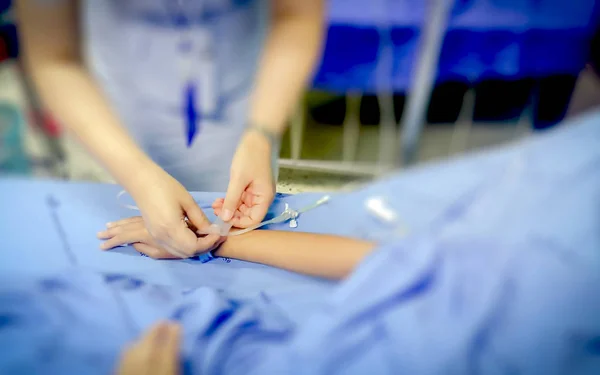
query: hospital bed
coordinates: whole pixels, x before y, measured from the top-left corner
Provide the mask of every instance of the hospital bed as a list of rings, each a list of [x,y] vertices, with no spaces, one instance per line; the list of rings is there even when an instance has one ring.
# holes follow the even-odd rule
[[[414,169],[370,183],[354,191],[334,194],[329,202],[298,217],[296,229],[283,222],[268,229],[329,233],[375,240],[380,245],[345,281],[335,283],[250,263],[220,258],[204,264],[194,260],[159,261],[140,256],[131,247],[101,253],[94,235],[108,221],[133,215],[116,198],[119,186],[45,181],[0,179],[0,239],[0,373],[49,373],[104,374],[111,372],[122,347],[159,319],[173,319],[183,324],[182,362],[188,374],[462,374],[471,373],[570,374],[600,374],[600,153],[600,111],[557,129],[505,147]],[[269,213],[276,216],[286,203],[293,208],[308,205],[321,197],[316,193],[278,196]],[[367,198],[379,197],[400,218],[392,226],[364,209]],[[196,200],[205,208],[219,193],[195,193]],[[398,224],[408,231],[398,232]]]
[[[468,146],[476,98],[474,85],[489,79],[512,81],[523,79],[537,79],[554,75],[578,76],[587,61],[591,37],[600,23],[600,5],[592,0],[579,1],[575,4],[558,1],[515,0],[509,1],[470,0],[464,1],[442,0],[419,1],[401,0],[372,0],[367,8],[362,0],[333,0],[328,2],[329,29],[322,62],[313,83],[313,89],[347,95],[347,107],[342,134],[342,160],[309,160],[301,158],[306,117],[304,102],[291,123],[290,134],[291,158],[279,160],[281,167],[322,171],[352,175],[378,175],[394,168],[410,166],[419,160],[419,149],[431,95],[436,84],[450,81],[464,83],[471,87],[463,97],[461,114],[455,125],[448,153],[465,152]],[[376,163],[357,160],[361,126],[359,119],[360,97],[364,94],[376,94],[381,116]],[[535,114],[541,100],[541,94],[533,90],[519,120],[514,123],[514,139],[520,138],[528,129],[549,126],[537,120]],[[407,102],[399,125],[394,117],[393,93],[406,93]],[[511,126],[505,120],[496,126]]]

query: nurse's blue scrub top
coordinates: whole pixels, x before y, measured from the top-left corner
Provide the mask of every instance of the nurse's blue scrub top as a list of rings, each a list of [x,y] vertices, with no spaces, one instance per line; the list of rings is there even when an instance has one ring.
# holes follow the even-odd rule
[[[82,0],[82,20],[85,54],[88,65],[122,121],[138,143],[158,164],[190,190],[211,191],[226,191],[231,161],[246,121],[248,101],[268,23],[268,2],[264,0]]]

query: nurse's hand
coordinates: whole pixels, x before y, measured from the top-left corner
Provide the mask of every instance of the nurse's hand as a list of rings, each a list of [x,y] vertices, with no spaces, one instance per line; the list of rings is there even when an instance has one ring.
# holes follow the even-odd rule
[[[120,246],[131,245],[139,252],[155,259],[178,259],[180,257],[171,253],[164,248],[151,236],[146,227],[142,217],[136,216],[108,224],[106,229],[98,233],[97,236],[99,239],[104,241],[100,247],[103,250],[109,250]],[[205,249],[207,251],[213,250],[226,240],[221,237],[211,248]]]
[[[199,237],[190,228],[185,219],[186,215],[192,225],[204,233],[209,233],[211,224],[188,191],[176,180],[158,166],[151,166],[147,170],[141,171],[137,177],[139,185],[129,189],[130,193],[134,199],[144,219],[145,225],[149,233],[157,243],[171,253],[182,257],[190,257],[213,248],[220,238],[217,234]]]
[[[261,222],[266,215],[275,195],[275,185],[272,168],[272,145],[264,135],[257,131],[248,131],[244,135],[233,158],[230,174],[230,180],[225,199],[217,199],[213,205],[214,213],[226,222],[231,222],[234,227],[246,228]]]
[[[181,367],[179,359],[181,329],[178,325],[171,323],[159,323],[146,332],[140,339],[124,351],[116,375],[176,375],[181,373]]]

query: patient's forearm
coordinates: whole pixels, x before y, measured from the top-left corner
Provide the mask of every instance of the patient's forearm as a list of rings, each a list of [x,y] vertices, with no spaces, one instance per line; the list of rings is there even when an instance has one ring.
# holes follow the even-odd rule
[[[347,276],[355,267],[374,247],[373,243],[365,241],[330,235],[264,230],[259,230],[238,236],[231,236],[214,255],[264,264],[304,274],[333,279],[338,279]]]

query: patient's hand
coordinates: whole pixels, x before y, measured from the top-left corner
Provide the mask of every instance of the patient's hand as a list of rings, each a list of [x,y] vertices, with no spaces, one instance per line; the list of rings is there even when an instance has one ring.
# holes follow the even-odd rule
[[[180,342],[180,327],[172,323],[159,323],[146,332],[144,336],[134,343],[122,353],[122,357],[117,371],[117,375],[172,375],[180,374],[179,352]]]
[[[98,233],[98,238],[105,241],[101,244],[100,248],[104,250],[108,250],[116,247],[130,244],[139,252],[156,259],[178,259],[180,258],[172,254],[158,244],[147,230],[142,216],[137,216],[107,224],[107,229]],[[216,244],[217,247],[222,241]],[[208,250],[212,250],[210,247]]]

